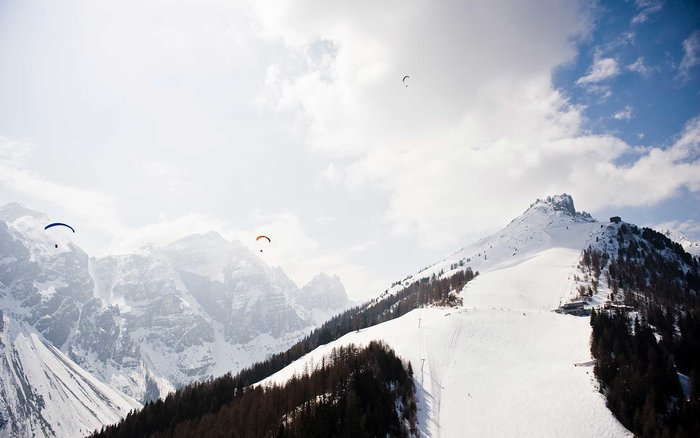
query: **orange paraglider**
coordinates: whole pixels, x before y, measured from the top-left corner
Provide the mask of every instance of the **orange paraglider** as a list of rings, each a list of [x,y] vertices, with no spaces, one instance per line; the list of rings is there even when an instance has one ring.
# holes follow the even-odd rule
[[[271,239],[267,236],[263,235],[258,235],[256,239],[256,242],[258,242],[261,240],[267,240],[268,243],[271,243]],[[263,252],[262,248],[261,250],[260,248],[260,252]]]

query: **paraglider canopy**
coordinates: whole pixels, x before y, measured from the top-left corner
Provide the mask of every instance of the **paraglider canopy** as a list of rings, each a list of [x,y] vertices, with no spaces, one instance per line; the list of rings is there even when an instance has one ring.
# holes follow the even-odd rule
[[[74,234],[75,232],[75,230],[71,226],[64,223],[51,223],[44,227],[45,230],[54,227],[59,226],[63,226],[69,228]]]
[[[256,239],[256,242],[260,242],[262,239],[262,241],[267,240],[268,243],[271,243],[271,239],[267,236],[263,235],[258,235]],[[262,247],[259,251],[262,253],[263,251]]]
[[[52,223],[45,226],[44,230],[48,230],[49,228],[58,227],[64,227],[71,230],[74,234],[75,233],[75,229],[69,225],[64,223]],[[53,245],[56,249],[58,248],[58,244],[57,243]]]
[[[403,77],[402,81],[405,85],[406,78],[407,79],[411,77],[407,75]],[[407,83],[405,86],[407,87]]]

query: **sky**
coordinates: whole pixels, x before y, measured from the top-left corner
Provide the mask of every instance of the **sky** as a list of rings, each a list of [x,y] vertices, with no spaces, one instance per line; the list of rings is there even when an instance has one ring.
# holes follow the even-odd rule
[[[613,214],[638,225],[671,227],[700,240],[700,3],[693,1],[622,0],[601,2],[544,0],[502,1],[243,1],[201,0],[17,2],[0,0],[0,204],[18,202],[76,227],[75,242],[93,256],[128,253],[150,242],[163,245],[190,234],[214,231],[255,248],[255,235],[268,234],[274,243],[261,255],[269,265],[280,265],[300,287],[320,271],[338,275],[355,301],[375,296],[391,284],[475,240],[499,230],[537,199],[560,193],[572,194],[577,208],[604,220]]]

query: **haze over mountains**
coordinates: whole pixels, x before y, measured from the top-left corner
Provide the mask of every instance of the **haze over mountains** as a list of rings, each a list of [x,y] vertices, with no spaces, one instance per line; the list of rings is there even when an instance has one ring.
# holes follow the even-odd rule
[[[34,432],[44,435],[71,435],[113,422],[141,402],[159,397],[184,384],[238,369],[290,345],[316,324],[316,320],[345,308],[350,304],[338,278],[320,274],[301,289],[279,268],[270,267],[239,242],[228,242],[216,233],[189,236],[164,247],[147,246],[132,254],[92,258],[64,236],[43,230],[49,216],[14,203],[0,208],[0,311],[2,315],[2,379],[0,425],[19,437]],[[96,398],[107,402],[92,406],[78,395],[86,392],[65,389],[66,380],[52,364],[59,364],[73,381],[86,382]],[[76,407],[73,411],[51,409],[58,403]],[[69,421],[77,414],[86,421]],[[78,411],[88,405],[87,412]]]

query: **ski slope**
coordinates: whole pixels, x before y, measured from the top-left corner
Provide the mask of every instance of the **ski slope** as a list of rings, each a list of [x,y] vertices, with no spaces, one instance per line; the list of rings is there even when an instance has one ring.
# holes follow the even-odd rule
[[[491,436],[546,437],[609,437],[632,436],[606,408],[604,398],[598,391],[593,375],[589,345],[591,330],[588,318],[560,314],[550,311],[570,298],[575,286],[574,277],[581,250],[600,226],[597,222],[569,221],[545,209],[527,217],[532,208],[502,232],[468,247],[430,268],[433,272],[463,257],[464,253],[486,247],[493,256],[480,263],[481,274],[461,291],[465,303],[460,308],[427,308],[415,310],[397,319],[347,335],[310,353],[262,382],[282,383],[314,363],[318,364],[332,348],[351,343],[365,345],[374,340],[383,340],[400,356],[412,363],[418,395],[419,423],[421,435],[435,437]],[[542,220],[553,215],[555,220]]]

